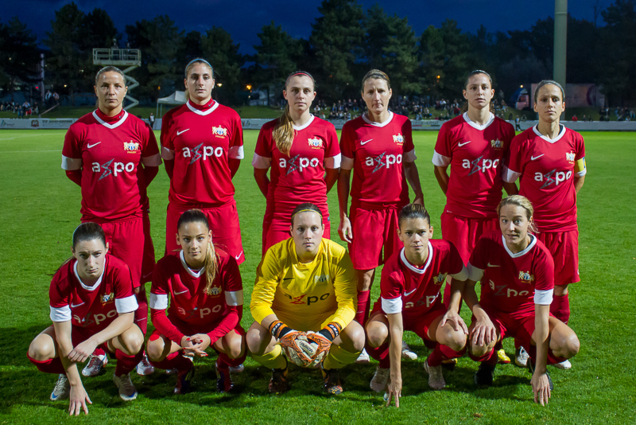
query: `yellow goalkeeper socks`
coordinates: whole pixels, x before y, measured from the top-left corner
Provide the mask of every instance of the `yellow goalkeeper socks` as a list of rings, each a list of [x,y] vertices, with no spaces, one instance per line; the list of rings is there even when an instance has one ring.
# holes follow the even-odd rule
[[[282,350],[281,346],[277,344],[272,351],[268,352],[261,356],[251,353],[251,357],[256,361],[262,365],[268,368],[273,369],[282,369],[286,368],[287,364],[287,360],[282,356]]]
[[[323,363],[323,368],[327,370],[343,368],[345,365],[350,364],[355,362],[359,355],[361,351],[351,352],[347,351],[340,347],[341,346],[332,345],[328,354]]]

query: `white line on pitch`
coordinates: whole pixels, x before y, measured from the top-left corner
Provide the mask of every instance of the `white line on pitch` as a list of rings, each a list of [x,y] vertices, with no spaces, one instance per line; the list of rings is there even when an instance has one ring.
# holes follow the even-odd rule
[[[42,150],[24,151],[4,151],[0,150],[0,154],[5,153],[28,153],[47,152],[61,152],[61,150]]]

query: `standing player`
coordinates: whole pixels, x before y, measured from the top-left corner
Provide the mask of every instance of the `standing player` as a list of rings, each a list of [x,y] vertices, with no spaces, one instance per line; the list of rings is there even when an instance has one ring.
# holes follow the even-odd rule
[[[468,105],[467,112],[443,124],[439,132],[432,161],[435,166],[434,171],[440,187],[447,197],[447,202],[441,217],[442,237],[454,244],[466,265],[478,239],[483,233],[498,229],[498,220],[496,216],[496,208],[502,196],[502,185],[501,170],[503,160],[510,147],[510,143],[515,135],[512,125],[494,115],[490,110],[491,101],[495,93],[490,75],[483,70],[475,70],[468,75],[463,93]],[[444,296],[445,304],[450,298],[450,280],[446,285]],[[509,364],[510,360],[502,349],[499,354],[503,362]],[[516,186],[506,183],[506,191],[516,193]],[[449,164],[451,169],[450,178],[448,174]]]
[[[439,390],[445,387],[441,361],[461,357],[466,343],[467,327],[459,315],[463,283],[469,275],[453,243],[443,240],[432,240],[433,231],[428,213],[421,204],[409,204],[402,209],[399,215],[398,235],[404,246],[399,252],[395,252],[387,261],[382,271],[381,282],[381,297],[375,304],[366,327],[371,356],[380,362],[369,387],[377,392],[387,389],[389,397],[388,406],[392,396],[398,408],[402,385],[401,365],[402,337],[405,330],[413,331],[426,342],[430,341],[435,348],[423,365],[429,375],[428,384],[432,389]],[[447,276],[452,278],[452,294],[448,309],[444,305],[439,297],[441,288]]]
[[[130,268],[139,306],[135,314],[135,322],[145,335],[147,326],[148,310],[144,283],[150,280],[155,262],[148,215],[148,199],[145,190],[157,173],[161,160],[154,134],[146,123],[125,111],[122,103],[127,91],[123,72],[116,67],[108,66],[100,70],[95,77],[95,90],[98,108],[93,112],[82,117],[70,127],[66,134],[62,154],[62,166],[69,179],[81,186],[82,201],[81,206],[82,222],[95,222],[101,224],[112,255],[124,260]],[[85,376],[96,376],[107,360],[103,351],[99,348],[81,373]],[[146,375],[155,371],[144,356],[137,370],[139,374]]]
[[[325,392],[336,395],[343,391],[337,370],[354,362],[364,347],[365,337],[363,328],[353,320],[355,313],[356,277],[347,250],[334,242],[322,237],[324,230],[320,208],[312,204],[306,203],[297,206],[292,213],[290,230],[292,237],[271,247],[266,253],[257,270],[257,277],[252,295],[251,312],[255,320],[247,334],[247,344],[254,360],[274,371],[268,387],[270,393],[283,393],[289,389],[288,376],[288,362],[282,355],[280,340],[290,332],[315,331],[325,347],[329,347],[329,352],[321,364]]]
[[[149,339],[147,346],[148,355],[153,365],[166,370],[176,369],[179,373],[174,393],[184,394],[190,391],[194,369],[191,357],[207,357],[206,348],[212,346],[219,354],[215,364],[217,373],[217,390],[228,393],[233,388],[229,367],[241,365],[245,358],[244,330],[240,325],[243,306],[242,280],[236,260],[224,251],[216,248],[212,242],[212,233],[205,214],[199,210],[188,210],[179,217],[178,225],[177,244],[183,248],[179,253],[170,253],[158,262],[154,274],[150,297],[151,318],[156,329]]]
[[[568,293],[568,284],[580,282],[578,258],[577,195],[585,182],[586,167],[584,141],[580,134],[560,124],[560,116],[565,108],[563,88],[556,82],[551,80],[544,80],[539,83],[535,92],[534,109],[539,115],[539,123],[518,135],[512,142],[510,150],[510,160],[504,168],[504,180],[511,184],[520,179],[520,194],[528,198],[535,208],[535,220],[538,230],[537,236],[546,246],[554,258],[555,268],[555,280],[554,298],[549,311],[557,318],[567,324],[570,316]],[[572,365],[568,361],[555,365],[563,369],[569,369]]]
[[[515,195],[503,199],[497,208],[501,230],[484,234],[478,242],[471,256],[469,266],[469,279],[465,286],[464,298],[473,314],[473,320],[469,332],[470,356],[481,363],[475,377],[475,384],[482,386],[492,385],[497,356],[494,352],[494,346],[506,337],[514,337],[530,350],[530,358],[528,364],[533,375],[531,381],[535,402],[548,403],[553,386],[546,368],[547,363],[561,362],[575,355],[579,349],[579,339],[569,327],[548,312],[553,298],[554,278],[554,264],[550,252],[538,238],[529,232],[533,226],[533,207],[526,197]],[[478,301],[474,288],[476,281],[481,281],[481,297]]]
[[[374,68],[363,77],[361,95],[367,106],[368,112],[344,125],[341,135],[342,162],[338,185],[340,217],[339,235],[342,240],[348,242],[352,261],[358,276],[358,308],[355,319],[364,326],[369,313],[371,288],[375,273],[375,269],[402,247],[397,234],[399,209],[409,202],[407,179],[415,194],[414,203],[424,204],[423,195],[415,162],[416,158],[413,144],[411,123],[408,117],[395,114],[388,109],[392,92],[388,75]],[[352,168],[353,174],[352,202],[349,217],[347,213]],[[405,346],[405,355],[413,359],[418,357]],[[368,355],[364,351],[359,361],[368,361]]]
[[[243,142],[242,127],[239,115],[232,109],[222,105],[212,99],[212,90],[215,83],[212,66],[205,59],[195,59],[186,66],[184,83],[188,100],[185,105],[170,110],[163,118],[161,135],[162,155],[170,181],[169,200],[166,223],[166,254],[179,249],[176,242],[177,224],[180,215],[191,208],[200,208],[207,217],[214,235],[214,243],[224,248],[240,264],[245,260],[240,233],[239,220],[234,196],[235,190],[232,180],[238,169],[243,155]]]
[[[143,335],[138,326],[133,323],[134,313],[138,307],[128,266],[122,261],[109,254],[105,234],[99,224],[88,222],[80,225],[73,234],[72,258],[63,264],[54,275],[49,289],[50,307],[50,317],[53,323],[33,340],[28,351],[28,358],[43,372],[60,374],[50,398],[55,401],[70,398],[69,414],[79,415],[82,409],[88,414],[87,403],[92,403],[82,383],[76,364],[84,361],[99,347],[108,351],[117,358],[117,365],[113,378],[122,399],[128,401],[137,398],[137,392],[128,375],[142,357]]]
[[[267,202],[262,235],[262,255],[270,246],[289,238],[289,224],[292,210],[300,203],[309,201],[318,206],[325,221],[323,237],[330,238],[330,222],[327,201],[327,194],[338,178],[341,157],[334,125],[311,114],[310,107],[316,95],[314,78],[308,73],[303,71],[295,71],[288,76],[283,94],[288,103],[281,118],[266,123],[260,130],[253,161],[255,179]],[[269,180],[266,173],[271,166],[271,171]]]

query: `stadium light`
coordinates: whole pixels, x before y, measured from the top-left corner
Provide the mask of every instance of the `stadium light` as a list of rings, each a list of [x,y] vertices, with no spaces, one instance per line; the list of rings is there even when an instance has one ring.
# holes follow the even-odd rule
[[[222,87],[222,83],[217,83],[218,88],[219,87]]]
[[[246,84],[246,89],[251,91],[252,87],[252,85],[248,84],[247,86]]]
[[[520,88],[523,88],[523,85],[520,85]]]

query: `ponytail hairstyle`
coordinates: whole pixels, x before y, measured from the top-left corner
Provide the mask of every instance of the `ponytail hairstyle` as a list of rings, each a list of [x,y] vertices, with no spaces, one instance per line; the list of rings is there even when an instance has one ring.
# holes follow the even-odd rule
[[[401,210],[398,217],[398,226],[401,227],[402,222],[407,219],[413,219],[420,218],[426,220],[430,227],[430,216],[426,209],[423,205],[417,204],[406,204]]]
[[[214,73],[212,65],[206,60],[201,58],[196,58],[187,64],[184,73],[185,77],[184,77],[187,82],[189,71],[197,64],[202,64],[208,67],[209,67],[212,79],[214,79]],[[186,87],[185,94],[186,101],[190,100],[189,93],[189,92]]]
[[[322,213],[318,207],[315,204],[311,203],[303,203],[295,207],[291,215],[291,225],[293,229],[294,218],[297,214],[305,212],[313,212],[317,213],[320,217],[321,221],[321,224],[323,224],[322,220],[323,218]]]
[[[206,277],[206,285],[204,291],[207,295],[212,295],[211,290],[214,281],[218,271],[218,260],[212,239],[210,239],[208,243],[205,261],[204,265]],[[203,223],[208,231],[210,230],[209,223],[204,213],[198,209],[190,209],[182,214],[178,221],[178,230],[183,225],[191,223]]]
[[[565,95],[563,87],[557,81],[553,80],[542,80],[537,86],[535,91],[534,98],[534,103],[536,104],[538,100],[538,93],[540,89],[541,88],[546,85],[554,85],[560,89],[562,97],[561,101],[565,103]]]
[[[487,76],[489,80],[491,85],[491,89],[493,89],[493,82],[492,78],[489,73],[483,70],[478,70],[471,71],[467,76],[464,85],[464,90],[468,87],[470,79],[473,75],[483,74]],[[468,100],[464,101],[461,109],[461,113],[467,112],[468,108]],[[494,101],[494,96],[489,105],[489,111],[495,114]]]
[[[497,216],[499,216],[502,208],[507,205],[512,205],[520,207],[525,209],[528,221],[530,221],[529,230],[534,233],[538,233],[538,230],[535,225],[534,221],[531,221],[533,216],[534,209],[532,203],[525,197],[521,195],[511,195],[503,199],[502,199],[497,207]]]
[[[293,126],[293,121],[291,117],[289,103],[286,104],[282,117],[281,115],[279,122],[275,127],[272,134],[277,146],[278,150],[285,155],[289,155],[295,133]],[[312,75],[305,71],[293,71],[287,78],[285,84],[285,91],[291,78],[295,76],[305,76],[310,78],[315,87],[315,81]]]

